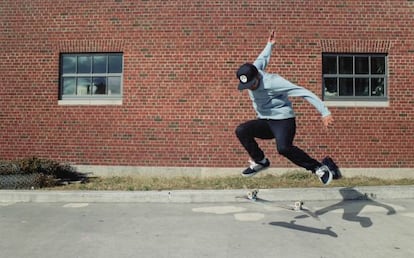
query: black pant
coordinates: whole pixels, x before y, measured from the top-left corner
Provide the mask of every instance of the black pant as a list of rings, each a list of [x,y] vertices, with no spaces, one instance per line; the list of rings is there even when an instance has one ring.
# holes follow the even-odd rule
[[[311,157],[301,149],[293,145],[293,141],[296,133],[296,127],[295,118],[288,118],[290,119],[278,120],[269,120],[261,119],[248,121],[238,126],[235,131],[238,138],[252,159],[256,162],[261,161],[265,156],[263,152],[259,147],[255,139],[255,138],[264,139],[276,139],[276,144],[278,153],[284,156],[297,165],[313,172],[322,164]]]

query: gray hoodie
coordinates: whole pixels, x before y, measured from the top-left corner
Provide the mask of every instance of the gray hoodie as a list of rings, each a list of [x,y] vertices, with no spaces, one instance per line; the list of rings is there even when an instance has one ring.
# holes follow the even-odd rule
[[[323,117],[330,115],[331,113],[320,99],[315,94],[308,90],[292,83],[277,74],[271,74],[264,71],[269,62],[273,45],[269,42],[253,64],[255,65],[259,72],[261,78],[259,82],[259,87],[255,90],[248,90],[250,98],[253,102],[253,106],[257,114],[259,119],[269,119],[278,120],[296,117],[292,107],[292,104],[287,97],[302,97],[314,106]]]

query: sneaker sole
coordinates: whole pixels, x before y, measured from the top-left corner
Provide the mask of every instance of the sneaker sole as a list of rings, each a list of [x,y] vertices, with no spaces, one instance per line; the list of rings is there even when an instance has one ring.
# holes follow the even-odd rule
[[[253,173],[247,174],[243,174],[242,172],[242,176],[245,177],[251,177],[269,168],[270,167],[267,167],[263,168],[260,170]]]
[[[332,182],[333,178],[333,173],[330,171],[328,172],[329,174],[328,180],[324,183],[321,178],[319,178],[321,182],[325,185],[328,185]]]

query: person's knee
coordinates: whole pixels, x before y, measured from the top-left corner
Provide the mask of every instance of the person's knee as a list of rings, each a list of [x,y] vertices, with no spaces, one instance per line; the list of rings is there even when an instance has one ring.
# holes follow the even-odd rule
[[[290,153],[292,153],[293,146],[290,146],[284,145],[282,146],[277,146],[277,150],[279,154],[284,156],[286,157],[290,155]]]
[[[238,138],[240,138],[246,135],[246,127],[245,129],[244,125],[240,125],[236,127],[235,132],[235,133]]]

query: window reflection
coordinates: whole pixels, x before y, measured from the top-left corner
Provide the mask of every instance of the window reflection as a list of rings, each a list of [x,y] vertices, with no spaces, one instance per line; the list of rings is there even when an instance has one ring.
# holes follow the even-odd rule
[[[94,56],[93,59],[93,73],[106,73],[107,61],[106,63],[107,59],[106,56]]]
[[[93,80],[93,93],[96,94],[106,94],[106,78],[104,77],[95,77]]]
[[[121,78],[119,77],[109,77],[108,80],[108,94],[120,94],[121,92]]]
[[[90,94],[91,80],[90,78],[84,77],[79,77],[77,81],[77,95],[88,95]]]
[[[76,73],[76,57],[74,56],[64,56],[62,59],[62,72],[65,73]]]
[[[68,77],[63,79],[63,94],[66,95],[74,95],[76,91],[76,78],[70,77]]]
[[[78,59],[78,69],[77,73],[91,73],[91,57],[89,56],[79,56]]]

